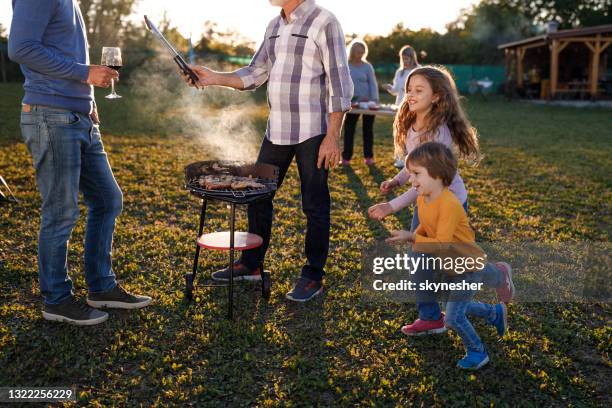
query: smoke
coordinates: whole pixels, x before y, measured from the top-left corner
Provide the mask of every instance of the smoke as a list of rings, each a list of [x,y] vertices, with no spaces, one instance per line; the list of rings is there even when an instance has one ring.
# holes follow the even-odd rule
[[[156,57],[133,72],[129,81],[136,102],[135,115],[131,120],[136,121],[140,129],[162,135],[180,135],[193,139],[194,147],[200,149],[202,159],[232,160],[249,162],[256,159],[261,139],[261,130],[257,130],[253,121],[254,115],[261,114],[261,108],[257,107],[250,92],[242,92],[216,87],[210,87],[200,90],[188,87],[179,74],[176,64],[164,53],[159,53]],[[233,70],[214,62],[203,62],[207,67],[217,70]]]

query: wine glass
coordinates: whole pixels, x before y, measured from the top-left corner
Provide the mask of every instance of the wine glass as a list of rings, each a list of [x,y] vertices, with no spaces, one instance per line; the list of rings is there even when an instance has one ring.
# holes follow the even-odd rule
[[[121,51],[119,47],[103,47],[102,49],[101,64],[108,67],[118,71],[122,66]],[[106,98],[111,99],[123,98],[115,92],[114,79],[111,79],[111,84],[112,90],[110,94],[105,96]]]

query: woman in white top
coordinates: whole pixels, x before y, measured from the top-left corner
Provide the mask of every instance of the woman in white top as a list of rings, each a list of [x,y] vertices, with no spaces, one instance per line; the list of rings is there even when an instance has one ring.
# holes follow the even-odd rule
[[[392,84],[385,84],[384,87],[389,93],[396,96],[395,105],[399,106],[404,98],[405,86],[406,80],[411,71],[419,66],[417,55],[413,47],[409,45],[404,45],[399,52],[400,60],[400,68],[396,71],[393,82]]]
[[[416,51],[410,45],[406,45],[401,48],[399,53],[400,59],[400,68],[396,71],[393,82],[392,84],[385,84],[384,87],[389,93],[396,96],[395,105],[400,106],[404,97],[406,80],[412,71],[419,66]],[[394,165],[398,168],[402,168],[404,164],[403,158],[396,157]]]

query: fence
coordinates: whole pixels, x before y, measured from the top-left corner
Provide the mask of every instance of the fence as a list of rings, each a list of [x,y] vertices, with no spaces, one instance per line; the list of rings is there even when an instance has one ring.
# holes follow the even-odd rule
[[[501,92],[505,79],[505,71],[503,66],[487,65],[461,65],[453,64],[444,66],[452,72],[458,88],[461,93],[468,93],[470,90],[470,83],[475,80],[482,80],[487,79],[493,83],[491,88],[492,92]],[[22,80],[21,74],[15,64],[9,61],[6,55],[6,43],[0,42],[0,58],[4,56],[4,73],[9,81]],[[386,63],[374,64],[375,71],[378,77],[380,83],[390,81],[398,67],[398,64]],[[215,54],[208,54],[207,57],[211,57],[234,64],[243,66],[249,64],[251,60],[251,56],[234,56]],[[129,66],[121,73],[125,76],[129,76],[130,68],[135,68],[155,54],[152,50],[144,52],[140,51],[138,56],[133,55],[128,61],[135,62],[134,66]],[[0,81],[4,78],[0,77]]]
[[[470,90],[470,82],[476,80],[483,80],[487,79],[493,83],[490,89],[494,92],[502,92],[505,79],[505,71],[504,66],[490,65],[466,65],[450,64],[444,66],[451,71],[460,93],[468,93]],[[386,79],[393,78],[394,74],[398,67],[398,64],[388,64],[373,64],[377,75]]]

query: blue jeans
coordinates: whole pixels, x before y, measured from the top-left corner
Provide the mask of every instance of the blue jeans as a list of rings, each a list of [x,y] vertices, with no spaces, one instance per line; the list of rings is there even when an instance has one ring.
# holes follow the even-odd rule
[[[483,351],[484,348],[480,339],[467,317],[469,315],[485,318],[488,324],[492,324],[496,316],[494,306],[480,302],[473,302],[474,291],[450,291],[446,305],[445,325],[458,333],[467,348],[474,351]],[[483,270],[476,272],[470,272],[465,274],[444,279],[445,282],[454,282],[483,283],[490,287],[497,287],[504,283],[503,273],[492,263],[487,263]],[[424,320],[440,320],[441,312],[435,293],[431,291],[415,290],[419,319]],[[432,281],[434,271],[421,268],[416,270],[412,279],[419,289],[420,283],[427,280]]]
[[[446,312],[445,321],[445,326],[457,332],[465,346],[469,350],[479,352],[485,351],[484,345],[468,318],[467,315],[483,318],[489,324],[493,324],[496,318],[495,306],[486,303],[471,301],[475,291],[454,291],[449,297],[445,307]],[[450,281],[457,282],[464,280],[467,282],[476,283],[483,282],[487,279],[495,286],[500,285],[503,281],[503,275],[501,271],[490,262],[482,272],[470,273],[465,276],[459,276],[451,278]]]
[[[441,316],[441,311],[436,294],[432,291],[424,291],[416,289],[415,291],[417,308],[419,319],[424,320],[439,320]],[[499,287],[503,282],[503,274],[493,263],[487,263],[483,270],[476,272],[469,272],[459,276],[447,279],[456,279],[460,281],[465,278],[467,281],[481,283],[489,287]],[[430,282],[434,280],[434,271],[422,268],[418,268],[415,272],[411,279],[419,288],[421,283],[429,280]],[[460,298],[463,300],[467,299],[470,295],[468,294]],[[419,256],[422,254],[413,254]],[[457,294],[460,296],[463,292]]]
[[[58,304],[72,295],[72,282],[68,275],[67,254],[70,236],[79,217],[78,194],[81,190],[88,209],[84,248],[85,276],[90,293],[109,291],[117,284],[111,265],[112,241],[116,218],[122,210],[122,193],[114,177],[104,150],[98,126],[93,124],[89,115],[34,104],[30,112],[21,112],[21,130],[24,141],[32,157],[36,175],[36,182],[42,198],[41,219],[38,248],[38,263],[40,288],[46,304]]]

